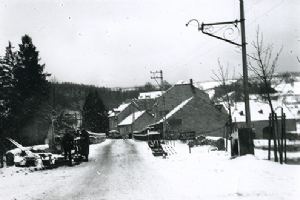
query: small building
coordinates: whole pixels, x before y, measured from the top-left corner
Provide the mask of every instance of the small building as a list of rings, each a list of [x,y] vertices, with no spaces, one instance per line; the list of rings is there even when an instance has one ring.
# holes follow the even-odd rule
[[[116,108],[112,109],[108,114],[109,114],[109,130],[111,131],[113,130],[118,131],[118,126],[120,123],[122,121],[127,117],[133,113],[139,111],[143,110],[148,112],[149,113],[153,113],[153,106],[155,102],[157,97],[161,96],[162,92],[160,91],[152,91],[154,92],[150,92],[140,93],[138,99],[133,99],[123,103]]]
[[[269,126],[269,116],[271,112],[271,110],[268,103],[260,101],[261,100],[251,100],[249,101],[250,107],[251,123],[253,128],[254,128],[255,136],[257,138],[263,138],[263,128]],[[272,102],[274,109],[278,116],[281,116],[281,112],[282,108],[286,116],[286,131],[296,131],[296,118],[290,110],[283,104],[273,101],[275,102]],[[232,119],[235,124],[236,122],[236,124],[238,128],[245,127],[245,106],[244,102],[237,102],[231,107],[232,113]]]
[[[139,94],[138,99],[155,99],[159,97],[163,94],[163,91],[153,91],[149,92],[143,92]]]
[[[122,136],[126,136],[132,134],[133,132],[137,132],[141,131],[150,124],[154,123],[154,119],[153,115],[148,112],[144,110],[142,111],[137,111],[133,113],[128,116],[118,124],[118,128],[120,133]]]
[[[137,105],[131,102],[127,102],[129,103],[123,103],[116,108],[110,111],[109,112],[109,129],[110,131],[114,130],[118,130],[118,124],[122,121],[128,116],[132,113],[138,111]]]

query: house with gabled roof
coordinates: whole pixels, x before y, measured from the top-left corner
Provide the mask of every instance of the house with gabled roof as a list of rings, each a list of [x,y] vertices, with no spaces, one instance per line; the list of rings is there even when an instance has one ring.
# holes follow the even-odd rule
[[[193,96],[199,96],[197,97],[202,98],[206,101],[208,102],[212,101],[209,98],[208,94],[194,86],[193,83],[192,78],[189,83],[184,82],[180,82],[172,86],[159,97],[157,98],[153,108],[155,115],[156,119],[158,120],[175,108],[178,105],[187,99]]]
[[[185,133],[194,132],[196,136],[202,134],[200,135],[218,136],[222,137],[224,133],[224,130],[228,117],[227,113],[222,109],[219,108],[212,103],[201,98],[197,96],[192,96],[182,102],[167,113],[165,117],[156,122],[156,124],[162,124],[165,119],[165,125],[166,135],[171,134],[179,137],[181,133]]]
[[[256,99],[250,99],[249,104],[250,104],[251,124],[253,129],[254,129],[256,139],[257,138],[264,138],[263,133],[263,129],[268,126],[269,126],[269,116],[271,112],[271,110],[269,104],[260,100]],[[281,115],[282,110],[285,114],[286,118],[285,124],[287,132],[291,132],[296,131],[296,117],[286,105],[278,102],[279,101],[272,101],[274,112],[278,115],[276,116],[281,116]],[[245,107],[244,102],[237,102],[231,107],[232,115],[232,119],[238,128],[245,127]]]
[[[165,124],[166,134],[170,133],[170,134],[179,136],[182,133],[189,132],[193,132],[197,135],[202,134],[214,136],[223,136],[224,132],[225,125],[228,119],[228,115],[225,110],[214,104],[209,98],[208,94],[194,86],[192,80],[188,83],[178,83],[173,86],[166,91],[161,97],[159,97],[154,105],[154,109],[156,125],[161,124]]]
[[[128,116],[118,124],[118,128],[121,135],[125,136],[126,135],[130,135],[134,132],[138,132],[142,130],[150,124],[151,124],[154,122],[154,118],[152,114],[145,110],[141,110],[143,111],[138,111],[134,112]]]
[[[119,124],[126,118],[130,115],[136,112],[141,111],[147,111],[148,114],[152,113],[153,104],[155,103],[155,99],[133,99],[131,100],[123,103],[116,108],[109,111],[109,130],[115,130],[119,131]],[[153,123],[152,119],[151,121],[147,124]]]
[[[138,111],[138,106],[131,102],[126,102],[128,103],[123,103],[116,108],[111,110],[108,114],[109,114],[109,130],[118,130],[118,124],[122,121],[132,113]]]

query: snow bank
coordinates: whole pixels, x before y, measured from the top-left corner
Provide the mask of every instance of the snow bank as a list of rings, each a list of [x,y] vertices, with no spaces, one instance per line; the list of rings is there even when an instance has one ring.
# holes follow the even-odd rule
[[[78,180],[78,177],[89,169],[89,163],[96,159],[99,154],[98,148],[102,145],[107,145],[111,141],[104,141],[103,143],[90,146],[90,162],[83,163],[80,165],[69,167],[65,166],[50,170],[37,171],[39,168],[35,167],[22,168],[13,166],[5,168],[0,168],[0,200],[11,200],[16,199],[21,200],[44,199],[48,198],[37,198],[35,197],[51,188],[53,189],[52,193],[55,192],[61,191],[61,187],[56,186],[67,185],[74,182]],[[67,176],[72,176],[70,181],[66,179]]]
[[[300,193],[299,189],[300,183],[300,166],[296,165],[280,165],[271,161],[261,160],[260,156],[266,152],[261,152],[258,156],[248,155],[236,158],[231,160],[229,153],[223,151],[219,152],[215,151],[210,151],[211,146],[203,146],[192,148],[191,155],[186,144],[179,142],[169,144],[177,152],[164,159],[161,157],[153,157],[150,150],[144,142],[137,142],[138,149],[144,156],[147,161],[152,168],[156,169],[162,178],[168,181],[164,184],[170,184],[174,190],[175,199],[254,199],[299,199]]]

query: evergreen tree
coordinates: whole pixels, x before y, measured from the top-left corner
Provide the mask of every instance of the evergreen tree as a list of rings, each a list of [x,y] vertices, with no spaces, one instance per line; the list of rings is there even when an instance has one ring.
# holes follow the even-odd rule
[[[83,108],[83,128],[95,132],[106,132],[108,129],[108,113],[106,108],[98,94],[97,91],[90,91],[88,95],[86,97],[85,102]]]
[[[11,116],[11,100],[13,96],[13,87],[14,83],[13,70],[12,71],[14,64],[15,66],[15,54],[12,50],[12,46],[10,42],[9,43],[7,48],[6,46],[6,52],[4,58],[0,58],[0,134],[9,128],[9,119]]]
[[[16,56],[17,58],[16,63],[13,67],[13,74],[15,79],[14,86],[14,97],[12,100],[12,113],[14,117],[14,120],[16,131],[24,126],[34,115],[38,110],[42,102],[46,100],[48,93],[48,83],[46,79],[48,75],[47,73],[44,73],[44,64],[40,64],[39,52],[37,51],[35,46],[33,45],[32,40],[27,34],[22,37],[22,42],[19,46],[19,50]]]

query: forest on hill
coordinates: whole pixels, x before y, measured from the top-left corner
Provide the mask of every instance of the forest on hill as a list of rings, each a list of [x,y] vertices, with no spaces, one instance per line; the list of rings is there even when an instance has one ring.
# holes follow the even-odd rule
[[[223,97],[228,93],[231,100],[235,102],[239,101],[243,101],[243,82],[242,78],[241,78],[229,84],[223,85],[218,86],[214,88],[215,92],[215,93],[212,100],[217,101]],[[300,78],[300,72],[283,72],[275,75],[275,77],[269,90],[270,94],[274,94],[278,92],[275,89],[276,85],[278,85],[282,83],[286,83],[286,84],[290,83],[292,84],[296,81],[299,76]],[[249,88],[249,94],[259,95],[263,97],[263,94],[266,92],[263,84],[255,78],[250,76],[248,84]],[[274,98],[278,98],[275,96],[271,97]]]
[[[104,104],[108,110],[112,109],[112,108],[116,107],[123,102],[130,99],[137,98],[140,92],[144,92],[156,90],[158,89],[150,83],[147,83],[143,86],[134,87],[130,89],[115,88],[99,87],[92,85],[88,85],[66,82],[61,83],[55,82],[51,82],[49,102],[55,110],[67,109],[80,111],[84,103],[86,97],[90,91],[97,91]]]

